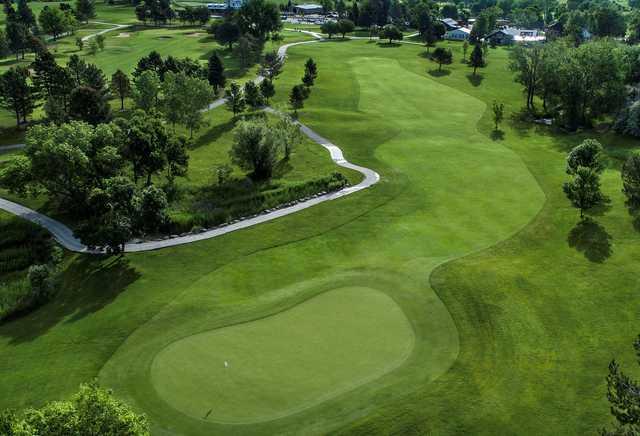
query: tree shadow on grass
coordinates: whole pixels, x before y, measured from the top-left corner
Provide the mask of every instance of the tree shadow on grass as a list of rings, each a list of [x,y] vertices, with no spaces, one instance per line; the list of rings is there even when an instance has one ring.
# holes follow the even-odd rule
[[[492,130],[490,136],[492,140],[496,141],[500,141],[504,139],[504,132],[501,130],[494,130],[496,129]]]
[[[47,303],[25,316],[0,326],[0,336],[10,337],[12,345],[31,341],[44,334],[50,329],[61,322],[70,323],[76,322],[103,309],[111,303],[134,282],[142,275],[129,265],[129,260],[125,256],[112,257],[84,255],[75,259],[63,274],[58,293]]]
[[[377,43],[378,47],[383,48],[391,48],[400,47],[401,45],[400,43],[394,42],[389,43],[388,41],[386,42],[381,42],[381,41]]]
[[[602,263],[612,255],[611,235],[607,232],[605,228],[590,217],[586,217],[578,222],[574,228],[570,232],[567,238],[568,245],[578,251],[583,253],[588,260],[595,263]]]
[[[214,142],[220,138],[224,134],[228,132],[233,129],[234,125],[234,120],[232,119],[224,123],[217,124],[213,127],[207,130],[204,134],[200,136],[195,140],[190,148],[192,149],[196,149],[200,147]]]
[[[466,75],[466,76],[469,82],[470,82],[472,86],[476,87],[480,86],[484,78],[485,77],[481,74],[476,73],[475,76],[472,72]]]
[[[447,76],[451,74],[451,71],[447,69],[438,70],[440,69],[438,69],[428,70],[428,74],[434,77],[440,77]]]

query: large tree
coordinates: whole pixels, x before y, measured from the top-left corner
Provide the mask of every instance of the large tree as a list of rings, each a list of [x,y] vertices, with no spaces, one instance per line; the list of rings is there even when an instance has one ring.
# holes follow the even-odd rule
[[[211,33],[213,33],[215,39],[219,44],[228,46],[231,51],[234,43],[238,41],[242,33],[240,27],[234,19],[229,17],[223,21],[214,23],[211,27]]]
[[[227,108],[233,113],[234,117],[235,116],[244,111],[246,104],[242,90],[238,84],[232,81],[229,88],[225,91],[226,103]]]
[[[13,67],[0,76],[0,106],[13,112],[16,118],[16,122],[18,126],[22,123],[26,123],[27,117],[32,113],[36,106],[37,99],[37,95],[34,89],[29,83],[29,69],[19,66]]]
[[[145,111],[148,111],[157,106],[158,102],[158,97],[161,83],[158,74],[154,71],[149,70],[143,72],[134,80],[133,93],[133,97],[137,107]]]
[[[184,72],[176,73],[169,72],[165,76],[165,80],[162,85],[162,89],[164,97],[163,105],[163,109],[169,116],[169,120],[173,123],[178,122],[184,124],[190,131],[190,136],[193,137],[193,131],[202,125],[203,111],[214,98],[214,93],[213,89],[206,80],[188,76]]]
[[[543,48],[539,45],[533,45],[529,46],[521,45],[516,45],[510,53],[510,69],[516,73],[516,81],[520,83],[525,87],[526,99],[526,107],[530,110],[534,110],[534,99],[540,79],[540,73],[543,56]]]
[[[280,18],[280,11],[275,3],[270,3],[265,0],[247,0],[237,12],[238,24],[243,32],[248,33],[256,38],[264,40],[268,34],[280,30],[282,26]]]
[[[588,168],[598,174],[602,172],[606,167],[604,157],[603,147],[596,139],[586,139],[580,144],[572,149],[567,156],[567,161],[566,172],[571,175],[575,175],[580,167]]]
[[[469,63],[472,68],[473,66],[473,74],[475,77],[478,67],[484,67],[485,64],[483,51],[481,46],[478,42],[474,47],[470,56]]]
[[[63,34],[73,29],[74,24],[70,16],[63,11],[60,7],[52,6],[45,6],[39,14],[38,20],[44,32],[45,32],[53,36],[54,41]]]
[[[235,164],[246,170],[251,172],[252,177],[259,180],[267,179],[271,177],[274,167],[278,160],[280,145],[273,126],[269,126],[262,120],[254,121],[243,121],[238,124],[234,130],[234,143],[230,152],[232,160]]]
[[[606,379],[607,383],[607,398],[610,404],[610,412],[616,420],[615,427],[610,430],[602,430],[601,434],[604,436],[635,436],[640,434],[640,383],[632,378],[621,370],[617,362],[613,359],[609,365],[609,373]],[[633,346],[635,351],[637,360],[640,362],[640,336],[634,342]]]
[[[81,86],[74,89],[71,93],[69,103],[69,116],[73,119],[87,122],[94,125],[108,121],[111,116],[111,111],[107,95],[101,91],[89,86]]]
[[[77,19],[86,23],[90,19],[95,18],[96,14],[95,9],[95,5],[93,0],[76,0],[75,7],[75,12]]]
[[[388,24],[381,28],[380,35],[380,39],[387,39],[390,45],[394,40],[402,40],[403,36],[402,32],[393,24]]]
[[[127,405],[114,397],[111,391],[100,388],[97,383],[82,384],[79,390],[70,400],[50,402],[38,409],[28,409],[20,414],[8,411],[0,413],[0,432],[9,435],[113,435],[146,436],[150,434],[149,425],[145,416],[137,414]]]

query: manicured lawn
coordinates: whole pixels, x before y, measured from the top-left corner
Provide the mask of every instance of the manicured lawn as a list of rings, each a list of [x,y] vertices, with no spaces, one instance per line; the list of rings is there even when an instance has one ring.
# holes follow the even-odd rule
[[[518,123],[509,116],[522,105],[522,95],[506,67],[507,49],[490,50],[488,67],[476,78],[460,60],[457,43],[449,75],[435,75],[437,66],[424,58],[424,48],[415,45],[387,46],[365,41],[337,41],[293,47],[277,86],[276,104],[284,108],[289,89],[302,78],[304,60],[314,57],[320,73],[300,118],[343,149],[348,160],[380,172],[382,182],[365,191],[259,226],[187,246],[109,259],[73,255],[58,299],[22,319],[0,326],[0,354],[0,375],[0,408],[37,404],[72,393],[80,382],[99,375],[101,382],[149,416],[157,434],[327,434],[589,434],[610,422],[603,384],[607,363],[614,355],[630,368],[634,357],[629,345],[638,331],[637,279],[638,237],[620,194],[619,160],[633,148],[631,141],[599,135],[611,158],[602,186],[612,202],[592,214],[595,225],[577,226],[578,215],[561,193],[566,151],[586,135],[566,135]],[[378,356],[395,353],[390,335],[406,345],[407,335],[398,332],[398,319],[407,319],[415,338],[411,354],[394,370],[315,405],[334,375],[341,387],[353,368],[331,371],[302,383],[272,385],[240,363],[256,333],[273,335],[259,343],[266,350],[251,356],[255,366],[276,373],[284,344],[301,347],[303,357],[312,351],[311,338],[294,337],[310,330],[325,344],[332,344],[330,324],[292,319],[318,301],[332,307],[336,290],[357,287],[385,292],[380,300],[361,295],[357,302],[342,301],[339,313],[362,311],[392,328],[382,336],[379,351],[352,331],[344,340],[366,348],[374,365],[395,360]],[[182,379],[208,388],[198,393],[157,373],[191,352],[194,357],[180,365]],[[239,372],[228,401],[243,404],[233,409],[214,394],[231,382],[221,379],[221,358]],[[492,135],[490,105],[494,98],[507,105],[502,135]],[[240,425],[212,421],[261,419],[291,411],[294,398],[313,406],[271,421]],[[287,401],[266,410],[267,399],[245,400],[259,381],[269,388],[255,390]],[[225,331],[235,336],[231,358],[223,358]],[[283,369],[281,376],[303,377],[315,368]],[[342,358],[352,363],[362,353],[350,346],[351,354]],[[367,327],[372,319],[353,317],[348,321]],[[312,309],[315,316],[328,309]]]
[[[209,421],[246,423],[270,420],[303,410],[375,379],[399,366],[408,356],[414,345],[414,334],[401,308],[384,292],[362,287],[347,287],[328,291],[286,311],[251,322],[197,334],[172,343],[157,355],[151,367],[152,382],[162,398],[178,410],[194,418]]]

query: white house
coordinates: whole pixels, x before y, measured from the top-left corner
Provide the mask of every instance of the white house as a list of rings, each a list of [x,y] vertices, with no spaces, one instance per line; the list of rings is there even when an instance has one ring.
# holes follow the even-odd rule
[[[243,0],[225,0],[225,3],[211,3],[207,4],[207,8],[213,12],[220,12],[228,10],[237,10],[241,8],[243,4]]]
[[[463,27],[459,27],[459,28],[452,30],[446,32],[444,36],[445,39],[450,40],[460,40],[460,41],[469,39],[471,31],[471,29]]]

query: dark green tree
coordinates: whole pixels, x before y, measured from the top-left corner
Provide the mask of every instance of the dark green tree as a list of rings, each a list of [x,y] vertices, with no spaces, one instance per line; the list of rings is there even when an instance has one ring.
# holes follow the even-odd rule
[[[111,76],[110,88],[113,94],[117,95],[120,99],[121,103],[121,110],[124,110],[124,102],[125,98],[131,94],[131,84],[129,78],[126,73],[125,73],[119,69]]]
[[[235,20],[231,18],[228,18],[223,21],[218,23],[214,23],[211,27],[210,32],[213,33],[215,39],[219,44],[228,46],[229,50],[231,50],[234,43],[238,41],[241,35],[241,31],[240,27]]]
[[[260,91],[264,99],[266,104],[268,104],[270,98],[272,98],[275,94],[275,88],[272,81],[266,78],[260,82]]]
[[[563,189],[568,199],[571,201],[572,205],[580,210],[580,217],[584,218],[584,212],[599,204],[603,198],[600,188],[599,174],[592,169],[585,167],[578,167],[571,180],[563,185]]]
[[[481,44],[475,44],[474,48],[470,56],[469,64],[473,69],[473,75],[476,76],[477,69],[485,66],[484,56]]]
[[[214,89],[215,93],[217,93],[219,89],[223,89],[226,83],[226,80],[224,72],[224,67],[221,59],[215,50],[210,57],[208,61],[207,79],[209,83]]]
[[[442,71],[442,64],[451,64],[452,60],[452,52],[445,48],[441,47],[437,47],[434,51],[431,56],[434,61],[438,63],[439,67],[438,71]]]
[[[252,81],[247,81],[244,86],[244,98],[246,102],[252,109],[256,110],[260,108],[263,104],[263,96],[261,95],[259,87]]]
[[[345,38],[347,33],[352,33],[355,29],[355,25],[352,20],[346,19],[340,19],[337,23],[337,31],[341,34],[343,39]]]
[[[19,66],[13,67],[0,76],[0,106],[14,113],[15,114],[17,126],[27,121],[27,117],[32,113],[36,106],[37,98],[37,94],[35,90],[29,83],[29,69]]]
[[[89,86],[81,86],[74,89],[71,93],[69,103],[69,116],[73,119],[87,122],[94,125],[108,121],[111,116],[111,112],[107,97],[104,93]]]
[[[628,204],[634,208],[638,208],[640,205],[640,155],[632,154],[627,159],[623,165],[621,173],[623,187],[622,191],[627,198]]]
[[[96,15],[95,10],[95,5],[93,0],[76,0],[75,5],[75,14],[78,20],[82,21],[86,23],[90,19],[95,18]]]
[[[566,170],[567,174],[573,175],[577,173],[578,169],[582,167],[588,168],[598,174],[602,172],[606,167],[605,162],[603,148],[601,144],[596,139],[586,139],[580,144],[572,149],[567,156],[567,163]]]
[[[242,91],[240,87],[236,82],[232,82],[229,88],[225,92],[227,108],[236,116],[240,113],[244,111],[246,104]]]

